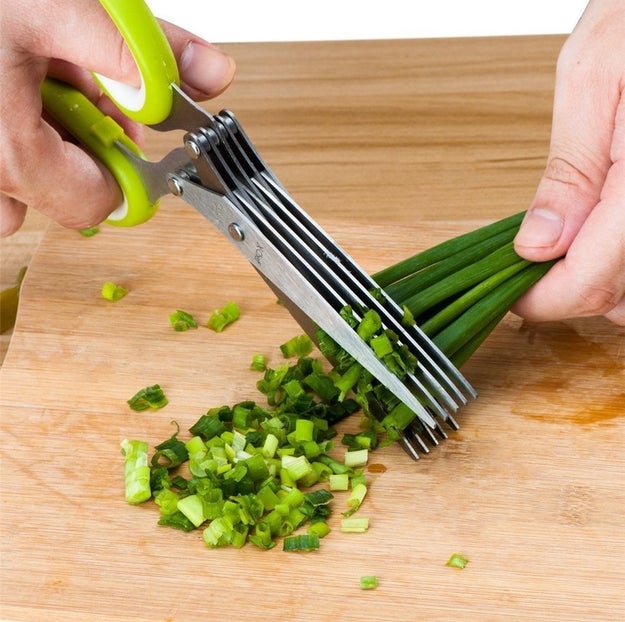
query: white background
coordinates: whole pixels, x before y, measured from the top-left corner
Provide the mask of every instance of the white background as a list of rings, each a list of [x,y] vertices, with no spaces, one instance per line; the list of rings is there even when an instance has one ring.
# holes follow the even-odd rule
[[[157,16],[182,26],[213,42],[237,42],[303,40],[404,38],[541,34],[559,34],[570,33],[586,6],[588,0],[378,0],[281,0],[147,0],[148,4]]]

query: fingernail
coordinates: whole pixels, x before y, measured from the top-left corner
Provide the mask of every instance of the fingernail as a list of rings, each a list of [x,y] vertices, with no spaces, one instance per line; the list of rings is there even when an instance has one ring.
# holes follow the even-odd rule
[[[555,245],[560,238],[563,228],[564,222],[560,215],[547,208],[542,208],[538,207],[528,211],[526,215],[515,239],[515,243],[520,246],[527,247],[549,247]]]
[[[190,41],[182,52],[179,65],[183,81],[188,85],[207,95],[212,95],[222,90],[231,82],[234,71],[234,62],[232,58],[213,46],[195,41]]]

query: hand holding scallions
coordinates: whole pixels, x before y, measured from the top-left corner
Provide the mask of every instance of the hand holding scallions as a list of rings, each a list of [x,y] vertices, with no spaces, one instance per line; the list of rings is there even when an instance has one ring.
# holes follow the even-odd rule
[[[625,3],[621,0],[591,0],[582,18],[561,51],[557,70],[551,146],[544,175],[515,242],[515,249],[521,256],[532,261],[543,261],[566,255],[531,289],[515,305],[514,310],[523,317],[533,320],[557,320],[572,317],[602,315],[616,324],[625,326],[625,89]]]

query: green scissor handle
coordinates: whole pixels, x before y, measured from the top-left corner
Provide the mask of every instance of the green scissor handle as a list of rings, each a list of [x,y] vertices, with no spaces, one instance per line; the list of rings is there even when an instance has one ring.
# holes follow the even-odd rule
[[[124,114],[138,123],[153,125],[164,121],[170,114],[173,104],[172,84],[179,85],[179,75],[176,61],[168,42],[157,21],[143,0],[100,0],[120,32],[133,56],[141,76],[141,88],[124,84],[98,74],[93,74],[101,87]],[[138,156],[144,157],[139,148],[113,119],[105,115],[80,92],[66,84],[47,78],[41,86],[42,101],[46,110],[98,159],[110,170],[121,188],[124,198],[123,204],[107,219],[108,223],[120,226],[131,226],[143,223],[153,216],[158,204],[151,201],[138,171],[117,145],[121,144]]]
[[[124,132],[123,128],[110,117],[105,115],[78,90],[64,83],[48,78],[43,83],[41,87],[42,100],[47,111],[89,151],[111,171],[121,189],[124,198],[122,204],[107,219],[108,223],[121,226],[131,226],[140,224],[151,218],[156,211],[158,205],[150,199],[141,177],[133,164],[118,147],[119,142],[138,156],[143,157],[141,150]]]
[[[142,83],[140,88],[133,87],[98,74],[94,74],[103,89],[120,109],[131,119],[147,125],[155,125],[165,120],[170,114],[173,102],[172,84],[179,85],[179,74],[176,60],[165,36],[157,21],[143,0],[100,0],[121,34],[134,58],[140,73]]]

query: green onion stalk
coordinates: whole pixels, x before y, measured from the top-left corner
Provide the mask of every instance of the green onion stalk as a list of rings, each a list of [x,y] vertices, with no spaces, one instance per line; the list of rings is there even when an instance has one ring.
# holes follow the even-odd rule
[[[436,245],[372,275],[377,284],[398,304],[409,312],[419,326],[457,367],[461,367],[490,334],[520,296],[524,293],[550,269],[554,261],[536,263],[523,259],[514,251],[513,241],[524,216],[522,212]]]
[[[546,273],[556,260],[538,263],[523,259],[514,250],[513,241],[524,216],[522,212],[446,241],[377,272],[371,276],[381,290],[404,310],[404,323],[416,323],[457,368],[464,365],[509,311],[515,301]],[[401,432],[412,423],[416,415],[390,394],[356,362],[336,345],[328,335],[320,331],[318,341],[321,352],[329,359],[335,361],[333,372],[342,395],[354,393],[371,427],[387,434],[386,442],[397,440]],[[340,313],[371,346],[378,357],[401,379],[414,372],[418,362],[398,343],[397,335],[381,327],[381,321],[376,323],[373,310],[356,310],[346,307]]]

